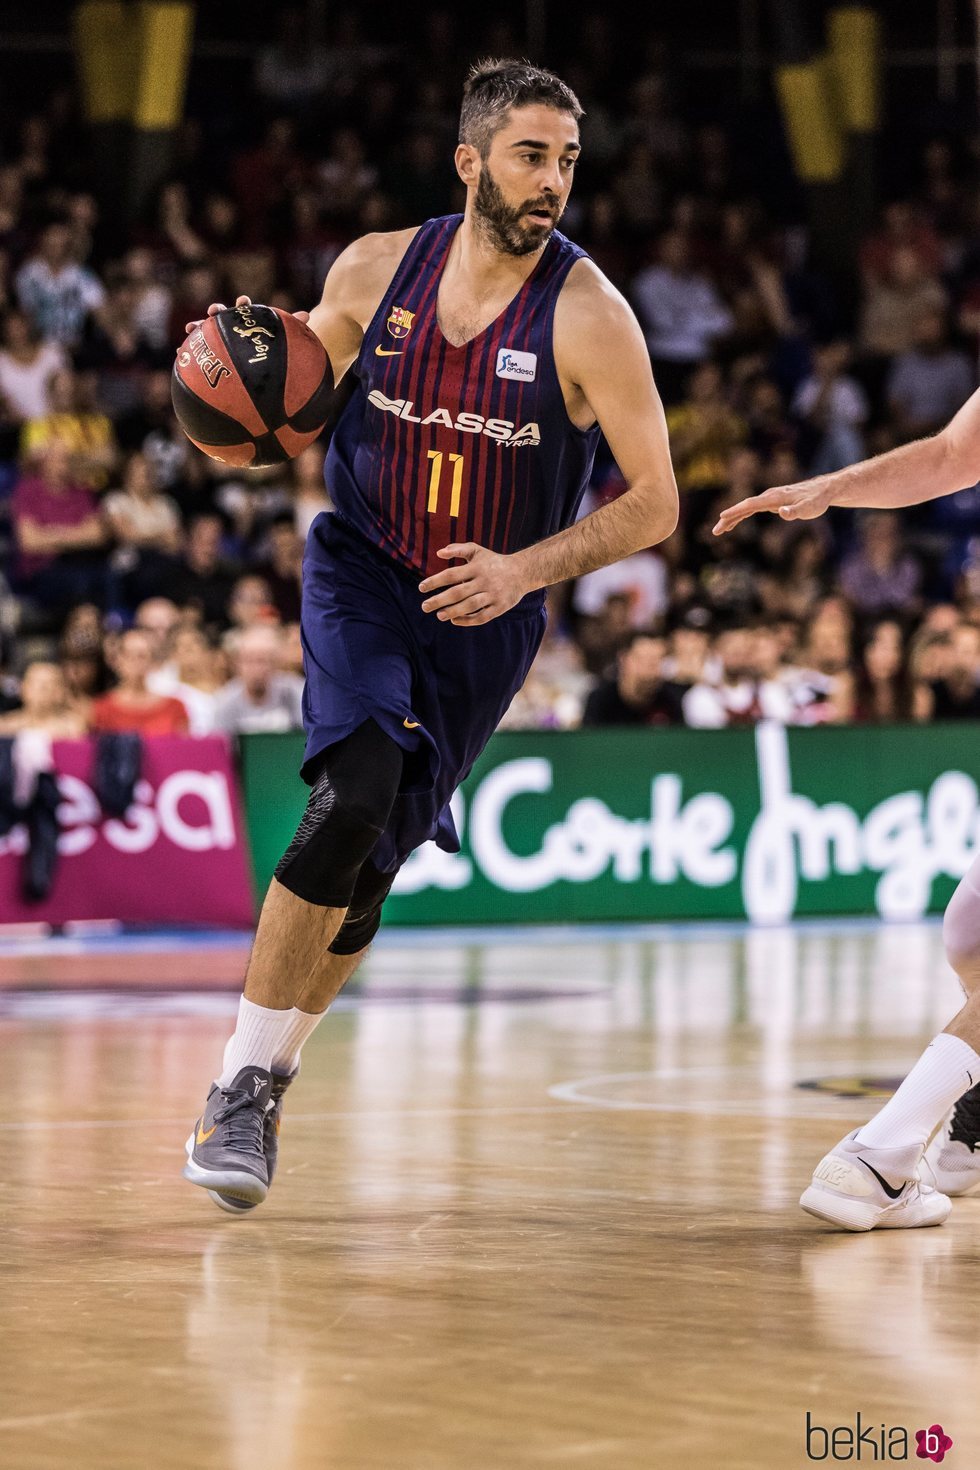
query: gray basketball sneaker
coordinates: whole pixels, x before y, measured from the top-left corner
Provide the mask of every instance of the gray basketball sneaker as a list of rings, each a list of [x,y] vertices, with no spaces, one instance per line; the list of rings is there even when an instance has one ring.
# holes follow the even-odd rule
[[[277,1164],[278,1150],[278,1140],[281,1124],[283,1095],[298,1074],[299,1067],[290,1075],[272,1074],[271,1106],[265,1112],[263,1142],[268,1175],[268,1186],[271,1187]],[[210,1189],[209,1196],[218,1207],[230,1213],[240,1215],[255,1209],[257,1201],[249,1201]]]
[[[244,1067],[224,1090],[215,1083],[210,1090],[204,1112],[186,1144],[187,1162],[183,1171],[184,1177],[194,1184],[253,1205],[261,1203],[267,1195],[269,1176],[264,1147],[265,1118],[272,1105],[272,1074],[261,1067]]]

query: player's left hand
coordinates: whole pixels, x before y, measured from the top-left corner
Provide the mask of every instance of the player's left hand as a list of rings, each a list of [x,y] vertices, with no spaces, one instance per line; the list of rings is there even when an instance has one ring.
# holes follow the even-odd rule
[[[476,626],[487,623],[512,607],[529,591],[512,556],[495,553],[475,543],[454,543],[437,551],[436,555],[443,560],[462,560],[464,565],[450,567],[427,578],[420,585],[420,592],[426,596],[421,609],[428,613],[435,612],[439,620],[452,622],[456,626]]]

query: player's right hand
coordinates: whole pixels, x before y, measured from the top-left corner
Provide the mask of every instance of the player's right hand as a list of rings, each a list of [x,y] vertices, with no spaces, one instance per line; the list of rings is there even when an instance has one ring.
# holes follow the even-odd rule
[[[813,519],[825,513],[831,502],[831,490],[823,481],[816,480],[787,486],[775,487],[756,496],[747,498],[723,510],[713,529],[713,534],[719,536],[732,530],[743,521],[761,512],[770,512],[787,521]]]
[[[227,309],[223,303],[213,303],[209,305],[207,315],[211,317]],[[305,324],[309,321],[309,311],[297,311],[292,314],[296,319]],[[201,325],[203,318],[185,324],[185,330],[188,334]],[[241,295],[236,299],[235,306],[251,305],[251,299],[245,295]]]

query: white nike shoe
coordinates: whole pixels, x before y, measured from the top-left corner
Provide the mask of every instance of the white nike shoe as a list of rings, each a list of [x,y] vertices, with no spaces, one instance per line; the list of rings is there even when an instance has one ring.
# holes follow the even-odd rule
[[[800,1204],[805,1211],[818,1218],[851,1231],[868,1231],[875,1228],[913,1228],[943,1224],[951,1210],[951,1202],[945,1195],[919,1179],[917,1172],[920,1151],[916,1148],[887,1149],[873,1148],[857,1143],[855,1130],[822,1159],[814,1171],[810,1185],[801,1197]]]
[[[947,1117],[927,1147],[922,1166],[922,1177],[948,1196],[965,1195],[980,1185],[980,1152],[972,1125],[966,1126],[962,1107],[958,1103]]]

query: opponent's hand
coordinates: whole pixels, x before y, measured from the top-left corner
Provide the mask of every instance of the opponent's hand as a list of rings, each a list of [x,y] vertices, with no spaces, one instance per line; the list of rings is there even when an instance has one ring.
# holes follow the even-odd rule
[[[435,612],[439,620],[452,622],[455,626],[477,626],[488,622],[511,608],[530,590],[524,583],[513,557],[496,553],[474,543],[454,543],[437,551],[436,555],[444,560],[461,559],[465,565],[451,567],[430,576],[420,584],[420,592],[427,597],[421,608],[426,613]]]
[[[713,528],[713,534],[719,536],[732,530],[743,521],[761,512],[772,512],[785,521],[813,519],[825,513],[831,502],[831,491],[817,481],[771,488],[756,496],[747,498],[724,510]]]
[[[209,305],[207,314],[210,318],[227,309],[223,303],[213,303]],[[201,325],[204,318],[184,324],[187,335]],[[308,323],[310,313],[306,311],[299,311],[291,314],[302,323]],[[235,306],[251,305],[251,299],[245,295],[241,295],[236,299]]]

